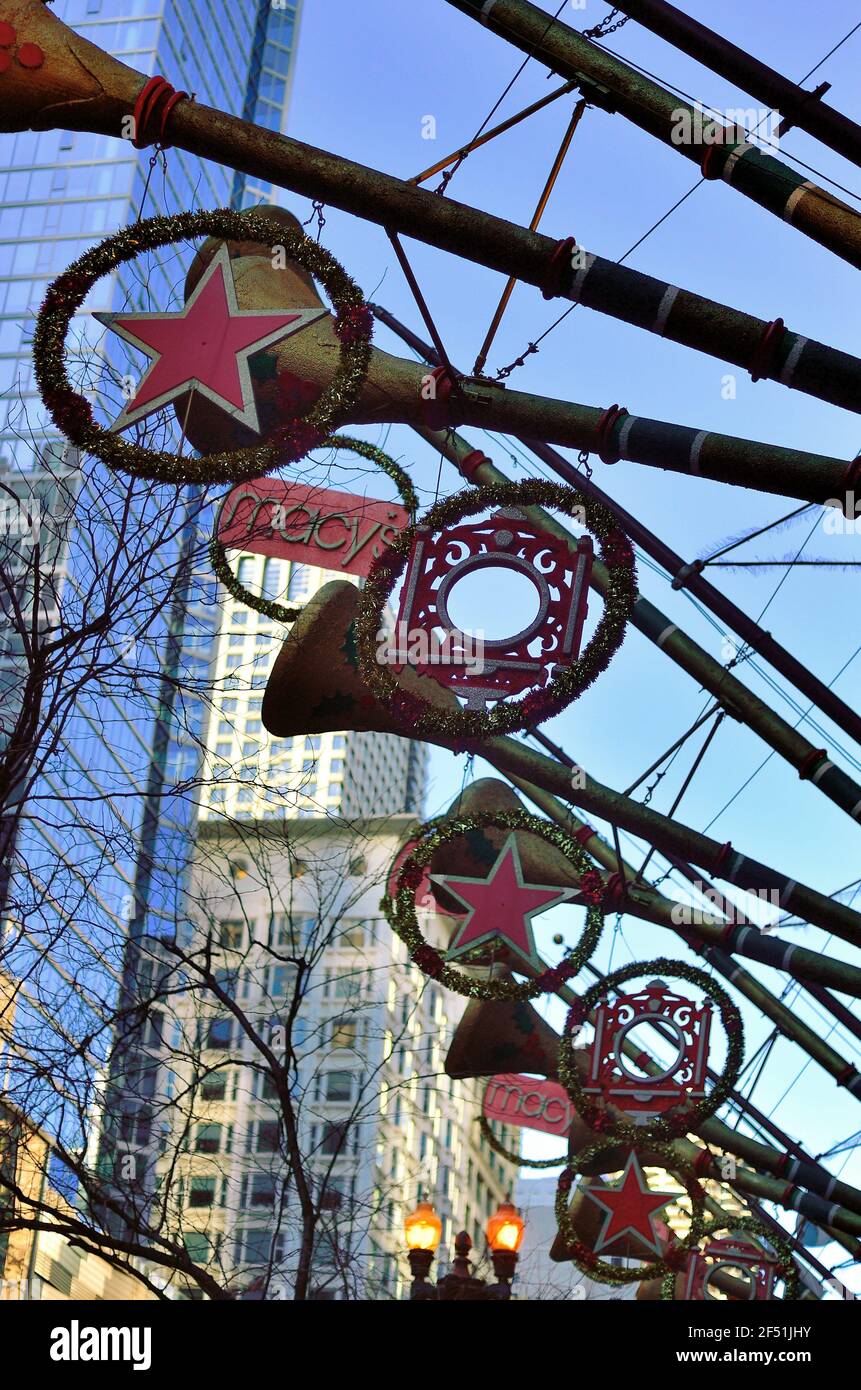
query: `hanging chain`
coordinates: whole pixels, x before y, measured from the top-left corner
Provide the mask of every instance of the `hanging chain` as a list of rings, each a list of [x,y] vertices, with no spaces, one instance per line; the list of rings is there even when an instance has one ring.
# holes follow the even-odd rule
[[[616,19],[620,11],[614,7],[606,17],[591,29],[581,32],[581,38],[588,39],[604,38],[615,32],[626,24],[631,16],[625,15],[620,18]]]
[[[320,242],[322,231],[327,222],[324,213],[324,204],[320,201],[316,199],[312,201],[312,211],[308,219],[302,223],[302,227],[307,227],[316,217],[317,221],[317,227],[316,238],[318,243]]]
[[[589,461],[589,453],[586,449],[579,451],[578,458],[578,463],[585,472],[587,479],[592,479],[593,471]]]

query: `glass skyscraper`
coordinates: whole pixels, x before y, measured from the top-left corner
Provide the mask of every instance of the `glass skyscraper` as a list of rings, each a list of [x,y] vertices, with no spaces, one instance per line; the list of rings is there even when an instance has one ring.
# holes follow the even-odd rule
[[[159,525],[164,547],[156,563],[141,567],[141,602],[161,614],[141,640],[136,639],[134,602],[127,602],[107,633],[97,634],[65,672],[66,697],[83,673],[104,672],[102,680],[83,679],[34,784],[25,788],[0,941],[0,970],[16,979],[15,1049],[5,1057],[7,1088],[15,1099],[16,1056],[27,1084],[21,1099],[34,1120],[72,1135],[88,1077],[102,1071],[112,1042],[108,1021],[130,967],[126,941],[163,919],[174,925],[194,831],[194,797],[169,794],[176,782],[187,788],[198,774],[206,712],[202,696],[216,632],[215,584],[200,586],[193,573],[195,550],[206,518],[199,493],[137,484],[96,468],[82,482],[36,392],[30,351],[34,319],[50,281],[89,247],[137,218],[198,208],[247,207],[270,197],[272,191],[226,169],[172,149],[162,158],[153,149],[138,151],[126,140],[52,130],[0,137],[0,478],[14,478],[15,494],[53,508],[61,491],[62,527],[51,525],[58,552],[51,576],[67,612],[80,619],[103,598],[110,558],[125,555],[118,521],[126,507],[139,536]],[[54,12],[71,27],[146,76],[158,73],[210,105],[283,130],[301,2],[190,0],[58,0]],[[118,343],[106,343],[101,356],[92,354],[92,309],[176,308],[181,271],[174,256],[154,260],[144,286],[134,265],[100,280],[69,332],[95,388],[107,366],[121,372]],[[0,640],[0,747],[13,727],[26,659],[6,622]],[[85,1038],[68,1106],[55,1077],[58,1061],[78,1038]],[[164,574],[185,576],[159,611]],[[159,877],[154,867],[167,861],[172,871]],[[32,1077],[44,1082],[37,1102]]]

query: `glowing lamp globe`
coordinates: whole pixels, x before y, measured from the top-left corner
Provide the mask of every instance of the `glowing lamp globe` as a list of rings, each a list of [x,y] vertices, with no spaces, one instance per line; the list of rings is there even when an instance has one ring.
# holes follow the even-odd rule
[[[510,1203],[502,1203],[488,1221],[486,1232],[487,1238],[491,1251],[516,1253],[519,1249],[523,1238],[525,1223],[514,1205]]]
[[[434,1252],[439,1244],[442,1233],[442,1221],[430,1203],[420,1202],[412,1213],[405,1220],[405,1233],[408,1249]]]

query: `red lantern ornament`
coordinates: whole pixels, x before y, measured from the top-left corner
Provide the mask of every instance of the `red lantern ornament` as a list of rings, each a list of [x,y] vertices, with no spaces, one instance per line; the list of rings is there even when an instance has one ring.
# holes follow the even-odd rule
[[[598,1097],[632,1115],[641,1123],[704,1097],[712,1013],[708,1000],[699,1005],[668,988],[662,980],[654,980],[637,993],[624,995],[600,1003],[596,1009],[588,1079],[584,1089],[586,1095]],[[660,1023],[676,1050],[676,1055],[659,1075],[640,1076],[631,1069],[631,1063],[621,1050],[631,1030],[646,1022]]]
[[[748,1275],[748,1301],[767,1301],[773,1299],[779,1261],[756,1244],[736,1236],[712,1239],[702,1251],[694,1251],[689,1255],[685,1277],[683,1298],[687,1301],[711,1301],[717,1296],[710,1292],[712,1281],[719,1271],[742,1271]]]
[[[466,698],[466,708],[484,712],[488,703],[548,685],[553,671],[567,667],[578,657],[585,615],[593,556],[591,537],[581,538],[573,555],[567,543],[531,519],[521,507],[503,507],[484,520],[456,525],[435,535],[427,529],[418,529],[411,547],[395,632],[406,635],[404,658],[421,676],[428,676]],[[448,608],[453,588],[467,575],[500,567],[522,575],[534,585],[538,600],[538,612],[530,625],[502,639],[492,640],[463,632],[451,619]]]

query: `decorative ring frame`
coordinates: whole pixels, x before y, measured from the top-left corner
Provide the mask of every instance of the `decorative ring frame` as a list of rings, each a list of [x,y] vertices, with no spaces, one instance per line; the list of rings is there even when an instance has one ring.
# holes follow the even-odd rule
[[[418,738],[431,737],[464,749],[477,739],[516,732],[556,715],[592,684],[621,645],[629,618],[638,597],[633,549],[609,508],[572,488],[539,479],[518,483],[500,483],[466,489],[436,504],[416,524],[433,534],[492,507],[536,506],[555,508],[570,515],[577,507],[588,529],[597,537],[609,579],[604,611],[596,629],[579,658],[555,674],[548,685],[513,701],[500,700],[490,712],[461,708],[441,709],[403,688],[392,671],[378,662],[376,636],[383,625],[385,606],[407,563],[414,533],[405,530],[373,564],[361,597],[356,624],[360,673],[368,686]]]
[[[589,1127],[631,1145],[651,1141],[666,1141],[695,1130],[697,1125],[714,1113],[727,1098],[738,1077],[744,1053],[743,1027],[740,1012],[728,994],[704,971],[669,958],[659,958],[646,962],[633,962],[613,972],[590,987],[569,1010],[560,1040],[559,1061],[559,1076],[578,1114]],[[698,987],[717,1005],[727,1038],[727,1056],[724,1070],[706,1097],[670,1117],[661,1117],[647,1124],[635,1125],[625,1121],[610,1121],[605,1107],[596,1104],[585,1092],[575,1060],[572,1035],[574,1028],[582,1024],[599,1001],[621,983],[645,975],[682,979]],[[641,1024],[649,1021],[645,1017],[637,1020]]]

